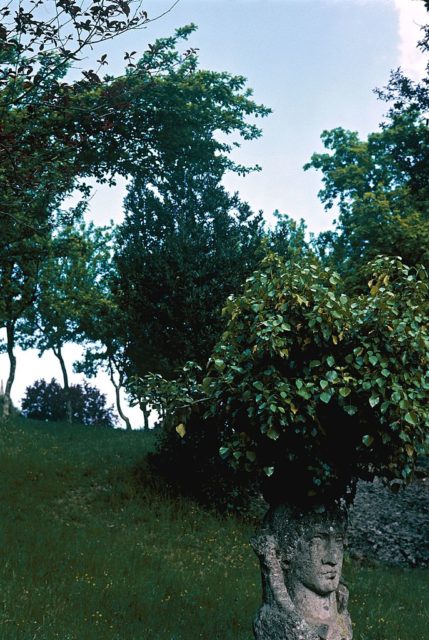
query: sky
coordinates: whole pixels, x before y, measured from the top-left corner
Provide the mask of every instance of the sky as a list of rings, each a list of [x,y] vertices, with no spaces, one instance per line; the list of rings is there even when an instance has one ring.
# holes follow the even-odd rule
[[[242,178],[230,174],[224,179],[228,190],[239,191],[243,200],[247,200],[255,211],[262,209],[269,224],[276,209],[297,219],[304,219],[310,232],[318,233],[331,227],[333,215],[325,212],[317,197],[321,184],[319,175],[314,171],[304,172],[302,168],[314,152],[321,151],[320,133],[338,126],[357,131],[363,136],[377,129],[387,105],[377,100],[373,90],[387,83],[390,71],[400,66],[413,80],[423,76],[426,61],[416,48],[420,26],[425,23],[427,15],[421,0],[180,0],[169,12],[140,31],[125,35],[102,47],[109,61],[108,73],[119,74],[123,71],[123,51],[136,51],[140,53],[158,37],[168,36],[178,27],[191,23],[199,27],[188,44],[199,48],[200,67],[245,76],[257,102],[270,107],[273,113],[261,122],[263,134],[259,140],[245,143],[233,156],[240,163],[262,166],[262,171]],[[13,401],[18,406],[27,386],[40,378],[61,380],[60,368],[54,356],[47,353],[40,359],[34,351],[23,352],[17,349],[17,374],[12,394]],[[122,202],[126,189],[125,180],[119,180],[116,189],[95,186],[88,218],[99,224],[122,221]],[[173,0],[147,0],[145,7],[151,17],[164,13],[173,4]],[[105,375],[99,375],[93,382],[107,395],[110,403],[114,401],[113,388]],[[3,354],[0,358],[0,381],[7,382],[8,358]],[[79,354],[78,348],[71,344],[66,351],[69,370]],[[142,424],[141,412],[135,408],[128,411],[133,426],[138,428]],[[71,380],[78,383],[83,378],[74,375]]]

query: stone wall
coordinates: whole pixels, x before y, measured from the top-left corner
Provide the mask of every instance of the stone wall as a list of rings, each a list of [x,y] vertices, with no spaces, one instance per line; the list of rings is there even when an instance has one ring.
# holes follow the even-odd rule
[[[395,495],[379,481],[359,483],[355,500],[351,511],[348,538],[350,556],[360,559],[372,559],[387,563],[412,566],[429,566],[429,477],[422,473],[420,477],[408,487]]]

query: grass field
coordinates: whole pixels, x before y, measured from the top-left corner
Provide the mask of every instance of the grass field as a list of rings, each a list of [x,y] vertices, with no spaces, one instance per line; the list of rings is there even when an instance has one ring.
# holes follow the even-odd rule
[[[260,601],[259,574],[257,562],[248,542],[253,528],[233,518],[219,519],[187,500],[174,498],[148,473],[144,458],[155,442],[152,433],[115,431],[18,420],[0,427],[0,640],[214,640],[252,640],[251,621]],[[359,566],[347,561],[346,576],[351,586],[351,608],[356,640],[429,640],[429,571]]]

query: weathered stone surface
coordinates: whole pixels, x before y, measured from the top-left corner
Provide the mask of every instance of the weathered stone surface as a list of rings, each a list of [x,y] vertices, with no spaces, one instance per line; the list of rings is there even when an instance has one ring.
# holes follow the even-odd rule
[[[348,591],[346,585],[341,582],[341,576],[346,517],[340,510],[320,513],[313,511],[301,512],[286,505],[280,505],[269,511],[259,532],[251,542],[260,560],[262,577],[263,603],[256,616],[254,623],[255,640],[350,640],[352,636],[351,622],[347,609]]]
[[[407,487],[395,494],[386,487],[377,479],[373,482],[359,482],[353,506],[350,511],[348,534],[348,549],[351,556],[358,559],[373,559],[384,563],[422,567],[429,566],[429,477],[424,475]]]

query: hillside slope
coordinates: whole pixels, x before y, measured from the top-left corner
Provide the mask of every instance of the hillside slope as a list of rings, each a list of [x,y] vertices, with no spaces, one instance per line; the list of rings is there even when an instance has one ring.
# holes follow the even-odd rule
[[[145,456],[153,445],[154,436],[150,433],[88,428],[18,420],[0,427],[0,636],[1,640],[169,640],[251,640],[251,618],[259,603],[259,572],[256,559],[248,543],[253,528],[232,518],[221,520],[187,500],[170,497],[160,482],[151,478],[145,465]],[[345,568],[352,585],[352,612],[358,640],[428,640],[427,629],[429,606],[427,570],[399,570],[349,565]]]

